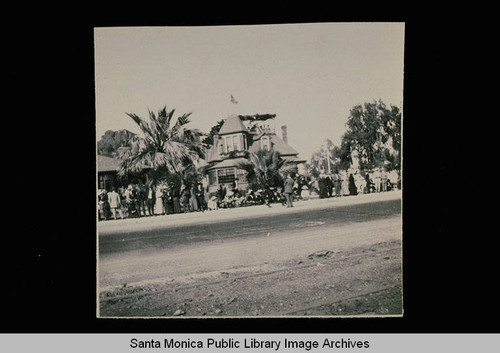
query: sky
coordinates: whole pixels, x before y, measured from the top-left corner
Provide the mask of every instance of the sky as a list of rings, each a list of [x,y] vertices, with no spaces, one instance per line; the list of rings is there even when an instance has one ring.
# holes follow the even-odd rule
[[[97,141],[108,130],[126,129],[138,134],[141,130],[126,113],[134,113],[147,120],[149,110],[156,112],[166,106],[168,110],[175,109],[176,116],[192,112],[190,127],[206,132],[220,120],[232,114],[276,114],[275,124],[277,133],[281,138],[281,125],[287,125],[288,143],[299,152],[300,158],[308,160],[328,138],[339,146],[351,109],[356,105],[381,99],[387,105],[403,106],[404,23],[306,23],[298,24],[179,27],[107,27],[94,29],[95,60],[96,132]],[[231,95],[237,100],[237,105],[231,102]]]

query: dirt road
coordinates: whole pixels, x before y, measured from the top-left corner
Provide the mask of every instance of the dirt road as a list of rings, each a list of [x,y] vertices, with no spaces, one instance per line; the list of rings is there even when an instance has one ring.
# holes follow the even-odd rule
[[[324,221],[312,219],[296,229],[274,229],[263,234],[250,237],[216,238],[209,241],[179,244],[171,247],[158,249],[142,249],[103,256],[99,262],[100,294],[99,292],[100,317],[235,317],[276,316],[387,315],[402,315],[401,262],[401,217],[397,214],[364,222],[349,222],[342,224],[330,224]]]

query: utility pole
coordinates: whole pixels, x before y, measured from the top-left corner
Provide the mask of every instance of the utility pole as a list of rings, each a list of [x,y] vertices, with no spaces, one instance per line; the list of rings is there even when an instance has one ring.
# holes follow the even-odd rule
[[[326,154],[327,164],[328,172],[330,175],[331,171],[330,160],[329,156],[328,139],[326,141],[325,147],[326,145]]]

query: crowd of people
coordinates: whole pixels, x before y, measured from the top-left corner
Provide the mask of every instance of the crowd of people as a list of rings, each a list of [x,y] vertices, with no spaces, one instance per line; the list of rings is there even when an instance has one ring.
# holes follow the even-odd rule
[[[122,218],[134,218],[181,213],[195,212],[199,211],[204,212],[207,208],[206,195],[207,191],[200,182],[189,185],[183,182],[178,188],[174,183],[169,183],[165,181],[156,184],[145,184],[140,181],[121,188],[113,187],[111,191],[99,190],[98,198],[99,208],[99,219],[104,220]]]
[[[316,190],[320,198],[337,197],[362,194],[383,192],[392,190],[392,189],[401,187],[399,174],[394,170],[389,172],[384,168],[377,168],[362,172],[358,170],[336,170],[332,173],[321,173],[319,177],[312,181],[312,188]]]
[[[287,175],[282,186],[243,190],[239,190],[235,182],[226,185],[220,184],[216,192],[212,194],[200,183],[191,183],[183,182],[177,187],[175,183],[163,181],[156,184],[145,184],[140,181],[122,188],[114,188],[110,191],[100,190],[98,194],[99,214],[99,220],[104,220],[122,218],[145,217],[183,213],[211,211],[220,209],[256,205],[266,205],[270,208],[273,203],[281,204],[286,207],[293,207],[293,201],[306,200],[313,197],[327,198],[389,191],[401,187],[398,173],[394,171],[388,173],[384,168],[376,168],[362,173],[358,170],[336,170],[331,173],[321,173],[318,178],[312,177],[308,178],[299,174],[295,175],[291,174]]]

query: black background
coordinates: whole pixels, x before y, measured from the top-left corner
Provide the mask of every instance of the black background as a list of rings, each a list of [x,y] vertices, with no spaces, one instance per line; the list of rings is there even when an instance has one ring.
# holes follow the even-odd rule
[[[465,73],[457,64],[457,44],[464,47],[463,26],[447,9],[437,9],[422,1],[419,6],[367,7],[360,4],[347,11],[334,5],[303,8],[271,9],[267,6],[231,4],[221,8],[177,7],[163,9],[151,7],[119,9],[42,7],[18,12],[5,34],[7,65],[5,120],[13,126],[4,128],[4,135],[15,134],[4,153],[13,157],[4,170],[15,182],[5,185],[17,200],[5,215],[13,224],[4,233],[3,259],[5,276],[2,282],[3,333],[322,333],[479,333],[498,332],[498,326],[493,323],[498,312],[495,296],[495,265],[489,252],[491,233],[483,229],[480,222],[471,225],[472,210],[462,183],[456,180],[464,169],[456,169],[466,155],[461,146],[460,117],[467,112],[457,108],[463,97],[455,95],[454,82]],[[96,319],[95,130],[94,64],[93,28],[112,26],[165,26],[270,24],[311,22],[405,22],[404,124],[403,145],[403,232],[404,314],[403,318],[270,319]]]

